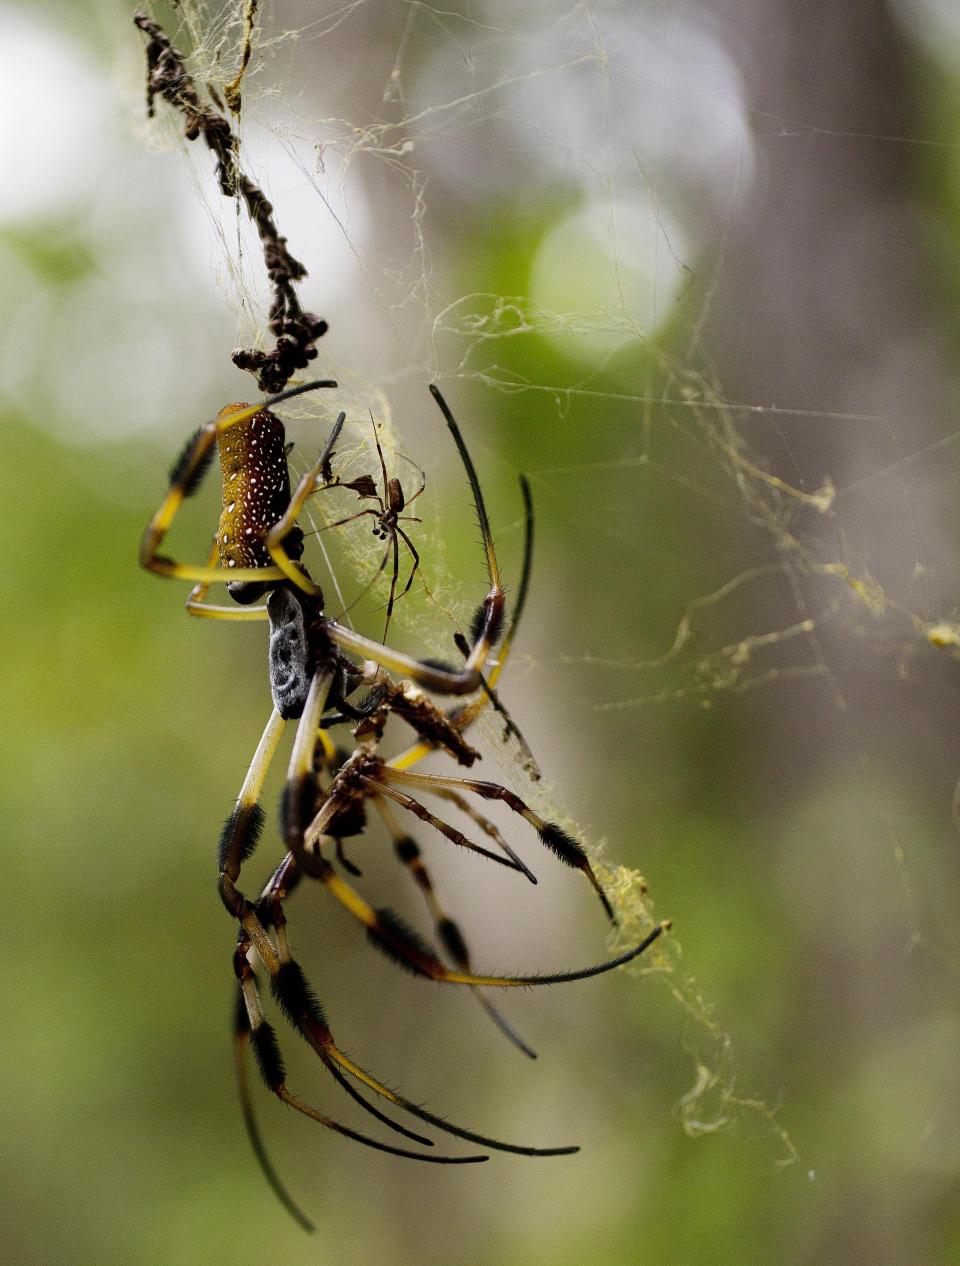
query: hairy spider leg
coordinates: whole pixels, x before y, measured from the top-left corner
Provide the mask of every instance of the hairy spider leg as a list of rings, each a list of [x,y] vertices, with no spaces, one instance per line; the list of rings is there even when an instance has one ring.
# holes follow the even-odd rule
[[[292,958],[286,928],[285,900],[299,884],[302,875],[292,854],[288,853],[264,889],[255,907],[255,913],[266,931],[272,926],[276,933],[278,956],[281,966]],[[434,1145],[432,1140],[406,1128],[382,1113],[354,1088],[343,1076],[337,1068],[332,1067],[330,1071],[351,1097],[373,1116],[394,1131],[429,1148]],[[250,948],[250,940],[241,928],[238,938],[236,954],[246,954]]]
[[[504,849],[508,856],[503,857],[468,839],[460,831],[433,814],[412,797],[371,777],[364,777],[359,780],[367,793],[388,798],[431,826],[457,846],[479,854],[498,864],[519,872],[535,883],[535,878],[509,846]]]
[[[309,790],[298,792],[295,777],[292,773],[283,805],[285,840],[303,869],[314,878],[321,878],[318,868],[323,865],[319,847],[328,838],[328,828],[352,797],[349,782],[360,787],[367,796],[373,794],[388,797],[426,822],[457,846],[522,874],[535,883],[536,879],[518,856],[505,844],[505,858],[470,840],[461,832],[435,816],[410,796],[347,767],[338,775],[326,796],[320,809],[312,818],[296,816],[300,808],[307,809],[310,796]]]
[[[233,1031],[236,1080],[242,1115],[246,1133],[257,1162],[268,1184],[284,1208],[307,1233],[315,1233],[316,1227],[297,1205],[279,1176],[267,1150],[254,1109],[247,1071],[246,1051],[251,1042],[251,1030],[243,990],[238,988]]]
[[[482,1162],[489,1158],[483,1155],[456,1157],[417,1152],[387,1144],[340,1123],[293,1094],[286,1086],[286,1072],[274,1029],[264,1017],[254,974],[245,951],[234,958],[250,1029],[250,1037],[259,1070],[267,1087],[283,1102],[323,1126],[374,1149],[405,1158],[434,1164],[461,1164]],[[325,1025],[322,1011],[294,960],[290,959],[282,965],[274,954],[273,959],[278,975],[297,980],[302,996],[303,1005]],[[259,944],[257,950],[263,960]]]
[[[616,926],[616,920],[611,904],[592,867],[583,846],[557,824],[547,821],[527,805],[519,796],[500,784],[492,782],[429,774],[420,774],[385,766],[382,773],[385,778],[428,791],[435,789],[467,791],[488,800],[499,800],[533,826],[541,840],[561,862],[582,872],[593,886],[610,921]]]
[[[183,564],[157,553],[184,500],[196,493],[209,468],[215,443],[231,429],[251,421],[274,405],[309,391],[338,386],[333,380],[319,380],[289,390],[253,405],[229,406],[214,420],[203,425],[188,442],[171,471],[168,491],[146,530],[141,542],[140,563],[146,569],[168,577],[211,583],[221,581],[237,584],[282,580],[285,574],[279,568],[266,566],[237,566],[235,556],[231,567],[224,562],[224,553],[220,550],[221,566]],[[281,472],[271,471],[272,477],[281,478]],[[285,451],[283,457],[283,472],[286,472]],[[227,546],[244,543],[226,541]],[[274,465],[280,460],[272,454]],[[225,514],[229,504],[225,498]]]
[[[370,940],[390,957],[415,973],[443,983],[504,988],[546,985],[585,979],[614,969],[638,957],[670,924],[662,922],[640,943],[616,957],[588,967],[565,972],[524,976],[479,975],[463,971],[452,971],[389,909],[375,909],[337,873],[318,848],[308,849],[305,844],[305,830],[308,820],[310,799],[316,792],[315,782],[305,783],[310,767],[304,758],[297,760],[296,751],[310,706],[309,701],[301,723],[291,762],[291,776],[283,803],[284,830],[288,845],[299,865],[307,874],[323,883],[343,907],[366,928]],[[371,795],[382,795],[403,802],[394,787],[364,774],[358,781]],[[336,812],[336,781],[318,818],[328,823]],[[311,697],[322,675],[318,673],[311,686]],[[317,843],[328,837],[319,835]]]
[[[220,839],[218,889],[226,910],[242,927],[263,961],[275,956],[274,948],[251,904],[237,886],[242,866],[255,850],[263,827],[264,815],[259,803],[266,777],[286,721],[275,707],[264,731],[234,809],[224,825]],[[322,712],[332,680],[332,672],[316,673],[311,685],[311,696],[298,724],[291,762],[296,761],[299,770],[303,757],[305,720],[309,711],[315,734],[317,709]],[[251,1016],[251,1027],[256,1029]]]
[[[542,1156],[572,1154],[580,1149],[576,1146],[541,1148],[507,1143],[461,1127],[431,1112],[389,1088],[351,1059],[337,1047],[322,1007],[314,995],[298,962],[294,958],[280,959],[261,926],[259,935],[252,938],[254,947],[270,978],[271,991],[288,1021],[300,1033],[331,1072],[343,1070],[378,1095],[420,1119],[450,1134],[492,1149],[521,1155]],[[273,1082],[277,1082],[278,1072],[270,1062],[274,1053],[279,1054],[275,1034],[263,1016],[255,977],[245,953],[235,961],[240,972],[251,1025],[251,1039],[256,1053],[261,1040],[266,1053],[264,1062]],[[429,1161],[450,1163],[450,1159],[402,1151],[351,1133],[369,1145],[398,1154]],[[307,1106],[285,1092],[281,1097],[302,1112]],[[311,1108],[306,1114],[326,1124],[330,1121]],[[488,1159],[484,1157],[453,1158],[458,1163]],[[260,923],[251,910],[250,921]],[[269,1086],[274,1093],[280,1093],[275,1084]],[[369,1109],[366,1099],[357,1100]]]
[[[641,955],[670,925],[669,921],[660,922],[641,942],[615,957],[589,967],[562,972],[527,975],[482,975],[460,970],[449,970],[421,939],[403,923],[393,911],[383,908],[375,909],[322,858],[313,857],[309,871],[323,883],[346,910],[366,928],[369,939],[389,957],[418,975],[445,984],[502,988],[532,987],[572,982],[602,974],[624,965]],[[376,785],[377,792],[382,791],[382,786]]]
[[[331,1042],[328,1048],[331,1056],[343,1069],[380,1096],[434,1126],[466,1140],[496,1150],[527,1156],[551,1156],[570,1155],[579,1152],[579,1144],[548,1148],[535,1148],[530,1146],[508,1144],[456,1126],[418,1105],[382,1083],[348,1057]]]
[[[267,1056],[276,1045],[275,1035],[263,1017],[255,978],[248,957],[251,947],[257,952],[270,978],[272,991],[284,1015],[309,1043],[335,1078],[362,1107],[392,1128],[418,1141],[429,1142],[381,1114],[348,1084],[339,1069],[344,1069],[374,1091],[412,1114],[449,1133],[494,1149],[527,1155],[557,1155],[578,1151],[576,1147],[543,1149],[506,1143],[462,1128],[437,1116],[390,1090],[370,1074],[348,1059],[336,1046],[322,1008],[313,994],[300,966],[292,957],[286,935],[282,903],[299,881],[300,873],[291,854],[278,868],[255,907],[247,905],[235,953],[235,968],[243,986],[256,1054],[260,1033]],[[266,929],[271,924],[277,928],[277,949],[271,944]],[[302,1110],[300,1102],[281,1097]],[[278,1094],[276,1085],[270,1085],[271,1090]],[[269,1059],[263,1060],[269,1070]]]
[[[418,845],[414,839],[402,831],[393,813],[381,797],[375,797],[374,803],[392,837],[396,856],[408,872],[421,893],[433,919],[438,939],[456,965],[463,971],[473,971],[466,941],[458,924],[451,919],[441,904]],[[537,1059],[536,1053],[517,1033],[480,989],[476,988],[471,991],[493,1022],[507,1038],[531,1059]]]
[[[543,775],[528,742],[494,689],[485,676],[481,672],[480,685],[482,694],[486,696],[490,704],[504,722],[502,740],[505,744],[510,737],[514,738],[519,749],[521,766],[533,782],[540,781]],[[469,653],[468,641],[458,632],[454,637],[454,642],[465,659]]]
[[[339,1123],[293,1094],[286,1086],[284,1065],[274,1030],[263,1015],[253,970],[249,962],[249,950],[253,947],[273,979],[288,968],[303,982],[302,1001],[318,1016],[323,1016],[297,966],[290,957],[284,921],[277,928],[279,951],[275,949],[256,909],[236,886],[242,864],[254,849],[264,816],[258,802],[269,765],[282,732],[283,720],[275,710],[268,722],[234,810],[225,827],[221,842],[220,892],[226,908],[239,921],[240,931],[234,955],[234,966],[246,1010],[250,1041],[262,1076],[269,1089],[284,1102],[325,1127],[378,1150],[411,1159],[444,1164],[472,1163],[485,1160],[485,1156],[453,1157],[427,1155],[387,1145]],[[304,715],[310,714],[306,726],[314,724],[318,709],[322,713],[331,679],[330,674],[317,673]],[[243,1113],[257,1158],[265,1155],[248,1100]],[[306,728],[301,718],[291,763],[300,770],[305,743],[301,732]],[[403,1133],[409,1133],[359,1098],[372,1113]],[[278,1181],[267,1160],[266,1176],[273,1186]],[[238,1042],[243,1036],[238,1023],[235,1027]]]
[[[452,790],[436,789],[433,794],[452,803],[469,818],[511,858],[532,884],[537,884],[537,878],[507,842],[495,824],[478,811],[462,796]]]
[[[271,979],[271,990],[286,1017],[308,1042],[343,1089],[369,1113],[391,1128],[417,1141],[432,1145],[429,1140],[406,1129],[380,1112],[357,1091],[342,1074],[344,1069],[374,1091],[413,1115],[451,1134],[496,1150],[531,1156],[571,1154],[578,1147],[543,1148],[507,1143],[460,1127],[432,1113],[386,1087],[368,1072],[352,1062],[336,1047],[322,1008],[314,996],[298,963],[292,958],[285,932],[279,931],[285,922],[281,904],[296,886],[301,876],[292,854],[288,854],[275,873],[253,910],[251,917],[261,925],[261,939],[270,948],[260,957]],[[249,967],[248,954],[252,940],[242,928],[236,946],[238,970],[244,974]],[[278,925],[278,944],[275,952],[266,937],[266,928]],[[248,989],[257,990],[254,978]]]
[[[254,852],[263,829],[264,813],[260,803],[263,787],[286,724],[278,710],[274,707],[266,725],[242,785],[234,808],[223,826],[219,844],[218,867],[221,886],[225,881],[230,885],[235,884],[243,864]]]
[[[280,1178],[270,1158],[255,1114],[246,1071],[246,1047],[251,1044],[253,1031],[244,991],[241,983],[234,1023],[234,1049],[238,1094],[244,1126],[256,1160],[269,1185],[281,1203],[305,1230],[312,1232],[315,1228],[293,1199]],[[234,811],[224,830],[224,838],[230,844],[221,843],[221,868],[239,869],[234,859],[249,855],[251,839],[259,833],[262,817],[258,802],[265,775],[283,728],[282,718],[274,711],[260,744]],[[287,855],[268,884],[255,908],[265,932],[271,924],[275,927],[281,960],[290,957],[282,905],[283,900],[295,887],[300,877],[291,853]],[[273,1093],[277,1093],[284,1074],[281,1056],[272,1030],[261,1017],[254,1053],[262,1076]],[[371,1114],[394,1130],[425,1146],[433,1147],[432,1141],[394,1122],[362,1097],[336,1067],[332,1071],[345,1090]],[[248,969],[246,962],[238,967],[241,959],[247,960],[252,938],[241,926],[235,951],[235,969],[239,977],[245,976]],[[317,735],[326,763],[333,765],[337,751],[327,735],[320,730]]]

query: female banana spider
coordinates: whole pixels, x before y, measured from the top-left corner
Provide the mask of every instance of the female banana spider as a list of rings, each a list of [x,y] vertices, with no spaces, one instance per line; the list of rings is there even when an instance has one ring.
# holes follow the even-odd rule
[[[310,495],[336,483],[330,466],[345,417],[341,414],[320,457],[291,492],[283,424],[270,409],[287,398],[336,383],[317,381],[257,404],[228,406],[190,440],[171,473],[169,490],[142,538],[141,564],[159,574],[195,581],[186,607],[195,616],[269,620],[269,676],[274,706],[219,844],[219,892],[224,906],[239,925],[233,965],[240,986],[235,1035],[245,1121],[258,1159],[276,1193],[301,1224],[310,1226],[280,1184],[262,1147],[243,1077],[242,1054],[250,1043],[265,1084],[281,1100],[326,1127],[376,1149],[423,1162],[450,1164],[484,1161],[487,1155],[447,1156],[393,1146],[342,1125],[289,1091],[276,1035],[263,1013],[253,962],[259,960],[280,1010],[341,1086],[379,1121],[426,1148],[432,1141],[393,1121],[362,1096],[349,1079],[426,1123],[486,1148],[533,1156],[573,1153],[577,1147],[542,1148],[506,1143],[454,1125],[392,1090],[339,1050],[321,1007],[290,951],[283,902],[304,876],[322,884],[388,956],[421,977],[473,989],[526,987],[576,981],[606,972],[637,958],[670,924],[661,922],[638,944],[610,960],[582,969],[545,975],[487,976],[473,971],[463,936],[438,901],[418,847],[397,821],[397,808],[411,813],[456,844],[536,880],[493,825],[474,808],[469,797],[500,801],[528,822],[559,860],[585,873],[612,921],[614,913],[581,845],[557,824],[545,820],[510,790],[494,782],[412,773],[411,766],[431,751],[443,751],[467,767],[479,757],[463,735],[489,701],[503,711],[493,689],[516,631],[529,576],[532,524],[528,485],[521,483],[527,508],[524,576],[515,610],[505,633],[505,594],[478,478],[459,429],[438,388],[431,386],[468,476],[485,552],[489,588],[472,621],[471,639],[455,638],[465,661],[459,666],[409,656],[354,632],[324,613],[323,594],[302,563],[303,533],[296,523]],[[393,839],[396,854],[421,888],[452,967],[389,910],[375,908],[336,870],[325,849],[352,875],[357,869],[345,859],[341,841],[364,832],[367,803],[374,805]],[[281,809],[282,832],[288,852],[258,900],[251,902],[238,887],[242,866],[256,848],[265,821],[259,798],[288,720],[297,722]],[[207,565],[181,564],[158,550],[183,500],[197,490],[217,444],[223,480],[223,511]],[[475,843],[423,806],[413,793],[438,796],[465,812],[496,845],[498,852]],[[387,717],[395,714],[414,730],[416,743],[389,761],[378,754]],[[338,755],[326,730],[353,721],[356,750]],[[210,584],[223,581],[237,608],[207,603]],[[481,994],[489,1014],[522,1050],[533,1054]],[[424,692],[463,699],[444,712]],[[364,685],[369,694],[355,705],[349,698]]]

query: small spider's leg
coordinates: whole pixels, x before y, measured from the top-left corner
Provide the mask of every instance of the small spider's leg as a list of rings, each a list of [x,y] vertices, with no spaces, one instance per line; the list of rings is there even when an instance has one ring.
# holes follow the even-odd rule
[[[184,500],[196,492],[209,468],[213,455],[213,447],[219,435],[230,428],[253,417],[260,411],[289,398],[322,387],[336,387],[336,382],[326,380],[313,382],[284,392],[265,401],[234,410],[202,426],[188,442],[171,470],[168,492],[144,533],[140,549],[140,566],[161,575],[198,582],[228,581],[232,583],[259,582],[282,579],[284,574],[279,568],[231,568],[182,564],[157,552]]]
[[[371,410],[370,418],[376,450],[378,455],[383,481],[383,493],[380,502],[382,511],[384,510],[389,497],[389,479],[383,454],[378,435],[376,424]]]
[[[451,958],[460,969],[468,972],[472,970],[468,947],[459,926],[447,914],[440,902],[418,846],[413,839],[402,831],[392,811],[381,797],[375,797],[374,803],[392,837],[397,858],[406,869],[421,892],[434,921],[437,936]],[[505,1036],[530,1058],[535,1059],[537,1055],[518,1035],[480,989],[473,989],[473,993],[489,1016]]]
[[[386,612],[386,616],[382,641],[386,642],[395,602],[399,571],[399,550],[398,535],[401,530],[395,527],[391,535],[391,543],[388,547],[388,552],[392,550],[393,566]]]
[[[268,611],[266,606],[217,605],[205,601],[212,582],[204,581],[196,584],[190,592],[185,603],[186,610],[191,616],[233,621],[247,621],[268,619]],[[219,556],[217,543],[215,538],[206,564],[212,569],[215,565]]]
[[[295,1202],[280,1178],[268,1154],[254,1111],[246,1069],[246,1050],[251,1038],[251,1029],[243,991],[241,987],[238,992],[234,1026],[234,1045],[236,1076],[242,1115],[248,1139],[262,1173],[281,1204],[300,1226],[309,1233],[313,1233],[316,1228]]]
[[[559,825],[545,820],[510,790],[497,783],[469,779],[453,778],[430,774],[417,774],[385,766],[384,777],[428,791],[433,788],[468,791],[489,800],[500,800],[534,827],[543,843],[565,864],[584,873],[595,890],[611,923],[616,924],[616,918],[609,900],[598,879],[582,846]]]
[[[345,413],[341,412],[321,455],[300,480],[284,513],[268,532],[266,540],[267,550],[280,572],[297,587],[312,596],[320,595],[321,590],[291,558],[284,544],[285,540],[297,521],[306,501],[316,490],[317,480],[326,472],[334,446],[345,422]]]
[[[396,454],[419,474],[420,478],[420,484],[416,492],[406,498],[405,503],[407,507],[422,494],[425,489],[427,480],[425,471],[412,459],[403,453]]]
[[[357,606],[372,588],[379,577],[386,568],[390,555],[390,546],[388,545],[381,559],[379,566],[359,592],[341,612],[338,618],[342,618]],[[363,514],[373,514],[375,518],[380,518],[374,510],[361,511],[359,515],[350,516],[351,518],[356,518]],[[350,522],[349,518],[340,522]],[[335,523],[326,526],[337,526]]]
[[[405,595],[410,589],[415,575],[420,565],[420,556],[406,532],[398,526],[396,530],[397,535],[403,539],[413,559],[413,565],[404,588],[402,592],[401,597]]]
[[[341,526],[345,525],[367,515],[371,515],[376,519],[380,518],[380,512],[370,507],[356,512],[338,520],[323,524],[317,531],[317,533]]]
[[[368,792],[387,797],[433,827],[453,843],[460,847],[479,854],[497,863],[524,874],[527,878],[536,884],[536,880],[515,854],[507,847],[508,858],[503,857],[469,840],[458,830],[434,815],[415,799],[373,778],[363,777],[361,781]]]
[[[291,1093],[286,1085],[284,1064],[274,1030],[264,1017],[254,974],[245,952],[235,956],[235,964],[249,1021],[250,1037],[261,1074],[267,1087],[285,1103],[323,1126],[374,1149],[398,1156],[428,1163],[449,1164],[477,1163],[489,1159],[482,1155],[455,1157],[416,1152],[396,1147],[376,1140],[334,1120]],[[320,1005],[310,990],[298,965],[291,959],[281,965],[274,955],[270,963],[261,955],[273,983],[278,979],[297,982],[298,1002],[306,1007],[308,1015],[326,1029],[326,1022]],[[296,1028],[306,1036],[302,1025],[289,1016],[288,1000],[281,992],[277,998]],[[255,937],[254,944],[260,953],[259,943]]]

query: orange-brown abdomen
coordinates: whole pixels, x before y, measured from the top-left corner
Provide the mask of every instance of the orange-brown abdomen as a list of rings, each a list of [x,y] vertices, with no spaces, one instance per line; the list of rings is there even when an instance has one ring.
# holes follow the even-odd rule
[[[220,433],[217,440],[223,481],[223,503],[217,535],[220,566],[250,568],[270,566],[271,562],[265,543],[266,536],[287,509],[290,501],[290,485],[283,423],[265,408],[251,418]],[[235,402],[221,410],[217,418],[221,419],[249,406]]]

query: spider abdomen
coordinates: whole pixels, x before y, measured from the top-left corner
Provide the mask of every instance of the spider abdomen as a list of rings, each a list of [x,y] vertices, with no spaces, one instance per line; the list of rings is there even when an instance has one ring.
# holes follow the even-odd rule
[[[223,484],[223,501],[217,536],[217,545],[221,566],[228,568],[253,568],[270,566],[271,560],[266,545],[266,535],[286,511],[290,501],[290,484],[283,423],[265,408],[249,419],[221,432],[217,439]],[[221,410],[217,417],[221,419],[249,406],[235,402]]]

